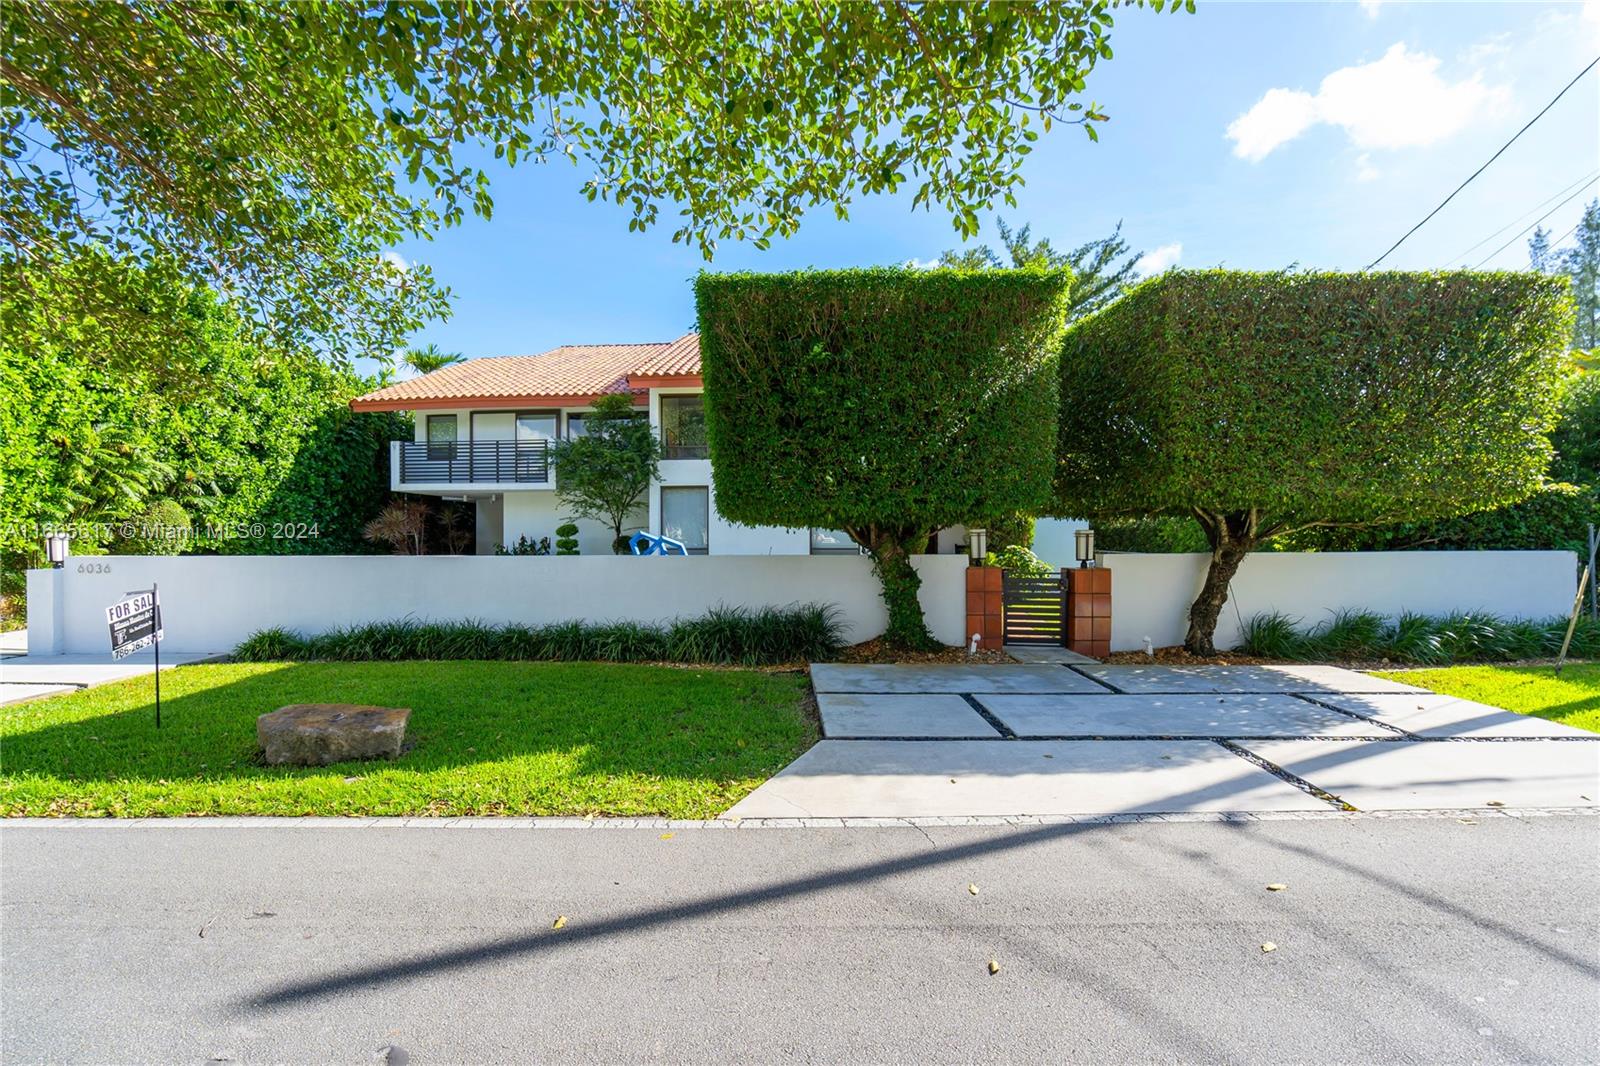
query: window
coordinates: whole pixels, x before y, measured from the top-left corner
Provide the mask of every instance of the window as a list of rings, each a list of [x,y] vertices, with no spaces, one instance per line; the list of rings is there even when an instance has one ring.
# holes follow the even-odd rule
[[[810,554],[860,554],[860,547],[843,531],[812,528],[810,532]]]
[[[708,554],[709,490],[705,487],[688,487],[664,486],[661,490],[661,532],[665,536],[682,542],[691,554]]]
[[[540,413],[520,414],[516,415],[515,439],[520,442],[524,442],[540,440],[548,442],[557,439],[557,413]]]
[[[566,439],[573,440],[588,436],[589,424],[593,417],[589,412],[571,413],[566,416]],[[636,419],[647,417],[643,411],[636,411],[629,417]]]
[[[426,420],[426,429],[428,458],[435,460],[449,460],[455,458],[455,447],[457,440],[457,415],[427,415]]]
[[[702,394],[661,396],[660,401],[662,441],[665,459],[704,459],[708,457]]]

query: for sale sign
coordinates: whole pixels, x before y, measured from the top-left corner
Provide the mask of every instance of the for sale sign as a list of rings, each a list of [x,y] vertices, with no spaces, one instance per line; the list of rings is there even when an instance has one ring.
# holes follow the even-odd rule
[[[106,608],[106,617],[109,629],[113,659],[120,659],[152,645],[162,637],[158,592],[154,589],[127,594],[127,598]]]

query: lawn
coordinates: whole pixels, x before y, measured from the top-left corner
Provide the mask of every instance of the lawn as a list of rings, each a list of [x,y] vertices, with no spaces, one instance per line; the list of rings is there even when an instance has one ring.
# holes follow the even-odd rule
[[[1433,669],[1383,672],[1376,675],[1431,689],[1437,692],[1476,701],[1579,728],[1600,733],[1600,664],[1573,664],[1565,667],[1558,679],[1550,666],[1463,666]]]
[[[0,815],[135,816],[226,815],[620,815],[704,818],[725,810],[815,742],[815,729],[803,710],[804,674],[583,663],[408,662],[197,665],[162,675],[162,729],[154,729],[152,678],[144,677],[65,696],[0,708]],[[411,707],[407,749],[396,762],[353,762],[318,768],[269,767],[257,762],[256,716],[295,702],[342,702]]]

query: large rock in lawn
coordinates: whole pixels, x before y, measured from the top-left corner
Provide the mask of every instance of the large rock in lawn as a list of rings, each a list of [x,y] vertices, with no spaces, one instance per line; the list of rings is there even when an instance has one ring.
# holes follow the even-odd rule
[[[343,761],[376,758],[397,758],[400,754],[411,709],[347,704],[295,704],[259,716],[257,725],[258,741],[268,764],[325,765]]]

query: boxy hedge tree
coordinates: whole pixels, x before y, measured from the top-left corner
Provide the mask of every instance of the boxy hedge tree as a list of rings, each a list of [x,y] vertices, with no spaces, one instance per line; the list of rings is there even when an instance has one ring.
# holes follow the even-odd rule
[[[709,443],[718,512],[738,523],[841,529],[870,553],[890,619],[884,641],[900,649],[933,647],[918,601],[919,580],[909,557],[924,550],[932,533],[976,514],[1031,513],[1049,501],[1056,421],[1055,369],[1070,278],[1065,272],[873,269],[772,274],[701,274],[695,282]]]
[[[1517,501],[1537,489],[1550,458],[1549,435],[1568,368],[1564,347],[1571,328],[1571,296],[1561,281],[1522,273],[1447,273],[1305,274],[1173,271],[1142,284],[1109,308],[1070,327],[1064,343],[1056,514],[1193,515],[1212,547],[1210,567],[1191,611],[1185,646],[1194,654],[1213,655],[1215,627],[1232,578],[1246,554],[1274,536],[1305,528],[1447,517]]]

